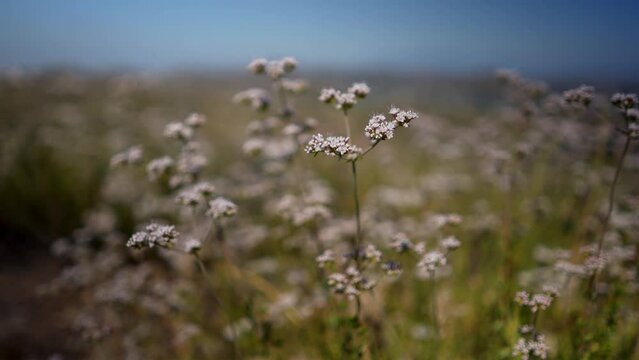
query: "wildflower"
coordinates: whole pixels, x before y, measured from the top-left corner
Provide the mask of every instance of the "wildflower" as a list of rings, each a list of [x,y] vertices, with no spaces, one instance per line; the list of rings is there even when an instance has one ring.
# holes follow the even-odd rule
[[[518,291],[515,296],[515,302],[523,306],[528,304],[530,300],[530,294],[525,291]]]
[[[184,247],[186,252],[193,254],[197,254],[201,248],[202,244],[201,243],[198,239],[190,239],[185,242],[185,243]]]
[[[209,208],[206,213],[208,216],[212,216],[213,218],[217,219],[225,217],[230,217],[234,216],[237,212],[237,205],[230,201],[221,197],[216,198],[216,199],[209,202]]]
[[[348,284],[348,277],[345,275],[341,273],[334,273],[329,275],[328,280],[328,284],[331,289],[336,293],[343,293],[346,288]]]
[[[556,296],[556,292],[554,292],[549,289],[547,289],[548,292],[544,293],[540,293],[531,295],[524,291],[520,291],[516,293],[515,300],[518,304],[522,306],[526,306],[530,308],[531,312],[535,313],[541,310],[545,310],[551,305],[553,300]]]
[[[592,100],[594,91],[594,87],[586,85],[582,85],[576,88],[568,90],[563,92],[563,97],[565,102],[569,104],[579,104],[585,107],[589,106]]]
[[[112,157],[110,163],[112,167],[116,167],[128,165],[132,165],[140,163],[142,159],[143,151],[141,146],[133,146],[117,154]]]
[[[323,90],[322,88],[320,95],[318,99],[323,102],[327,103],[331,103],[334,102],[337,96],[340,92],[333,88],[324,88]]]
[[[295,58],[291,57],[284,57],[284,58],[280,60],[280,61],[285,72],[289,73],[293,71],[297,67],[298,63],[298,62]]]
[[[396,251],[396,252],[401,253],[405,252],[409,250],[413,247],[413,245],[406,235],[403,233],[398,233],[393,236],[390,246]]]
[[[629,121],[638,122],[639,122],[639,109],[636,109],[635,108],[627,110],[626,115],[626,116]]]
[[[426,245],[424,242],[420,242],[416,244],[415,244],[414,248],[413,248],[416,254],[423,255],[426,251]]]
[[[262,111],[267,110],[270,104],[270,100],[266,91],[262,89],[256,88],[252,88],[236,94],[233,98],[233,102],[241,104],[250,105],[254,109],[258,111]]]
[[[179,236],[179,234],[173,225],[161,225],[156,223],[152,223],[147,226],[144,231],[141,231],[134,234],[131,237],[127,242],[126,246],[131,248],[140,249],[146,246],[147,247],[152,248],[156,246],[167,248],[171,248]]]
[[[461,216],[457,214],[437,214],[430,217],[429,221],[431,221],[436,229],[449,225],[455,226],[460,224],[462,220]]]
[[[257,75],[258,74],[263,74],[265,71],[268,60],[264,58],[258,58],[253,60],[252,60],[249,64],[247,68],[250,72]]]
[[[630,138],[634,139],[638,139],[639,137],[639,123],[635,122],[628,124],[628,131],[627,133]]]
[[[336,104],[336,108],[339,109],[343,110],[347,110],[353,107],[357,102],[356,96],[354,94],[350,93],[338,93],[336,97],[335,98]]]
[[[281,61],[273,60],[274,61],[269,61],[267,65],[266,66],[266,73],[271,79],[276,80],[282,77],[285,73],[284,65]]]
[[[445,256],[441,252],[437,251],[432,251],[425,254],[419,262],[417,266],[428,272],[432,273],[438,268],[447,264],[447,260]]]
[[[559,290],[553,286],[548,285],[544,285],[542,288],[542,291],[549,296],[553,298],[555,298],[559,297]]]
[[[249,138],[249,139],[245,141],[242,147],[243,152],[248,155],[254,156],[258,155],[262,153],[266,144],[264,140],[260,138]]]
[[[546,294],[536,294],[534,295],[533,295],[528,304],[528,305],[533,313],[537,312],[539,310],[544,310],[548,308],[552,303],[553,298],[550,296]]]
[[[606,264],[606,260],[604,256],[600,256],[594,255],[590,256],[585,260],[584,265],[586,270],[591,274],[600,271],[604,268]]]
[[[147,166],[147,173],[150,180],[154,181],[163,176],[168,174],[171,169],[172,169],[174,165],[174,161],[168,156],[163,156],[165,157],[158,158],[150,161]]]
[[[362,151],[359,147],[349,144],[350,138],[341,136],[331,136],[325,137],[321,134],[314,134],[304,150],[306,153],[316,155],[319,153],[323,153],[329,156],[336,156],[349,159],[358,155]]]
[[[169,138],[177,139],[187,141],[193,136],[193,131],[191,127],[187,126],[180,122],[173,122],[165,125],[164,135]]]
[[[513,352],[513,356],[520,356],[522,360],[529,360],[531,357],[531,355],[537,358],[543,359],[547,358],[549,348],[545,341],[545,336],[540,334],[531,339],[520,338],[517,342],[514,348]]]
[[[381,140],[385,140],[393,138],[395,126],[394,122],[387,121],[385,115],[377,114],[370,118],[368,125],[365,128],[365,135],[374,142]]]
[[[362,82],[363,83],[353,83],[351,87],[349,87],[347,91],[350,93],[354,94],[357,98],[364,98],[370,93],[370,89],[368,85],[367,84]]]
[[[373,263],[377,263],[381,261],[382,255],[381,251],[378,250],[374,245],[370,244],[368,244],[364,250],[363,253],[363,259],[369,262]]]
[[[200,194],[202,196],[207,197],[212,195],[216,190],[215,186],[212,184],[208,182],[202,182],[195,184],[192,188],[193,191]]]
[[[441,246],[448,251],[457,249],[460,245],[460,241],[455,237],[453,236],[448,236],[441,241]]]
[[[318,263],[318,267],[323,268],[328,264],[330,263],[334,263],[335,259],[334,254],[331,250],[325,250],[322,254],[316,257],[316,262]]]
[[[408,110],[402,110],[396,107],[390,107],[389,114],[393,116],[396,126],[408,127],[410,122],[415,119],[418,118],[418,114],[412,111]]]
[[[204,198],[197,192],[196,192],[191,189],[187,189],[180,192],[176,197],[176,202],[182,205],[194,207],[203,202]]]
[[[396,262],[391,260],[392,261],[387,261],[382,264],[382,269],[385,273],[386,275],[391,276],[397,276],[401,274],[402,273],[402,269],[400,264]]]
[[[621,109],[626,110],[632,108],[639,103],[639,100],[636,94],[615,93],[610,99],[611,103],[617,107]]]
[[[206,122],[206,118],[204,115],[197,113],[190,113],[184,121],[184,124],[192,128],[196,128],[201,126]]]

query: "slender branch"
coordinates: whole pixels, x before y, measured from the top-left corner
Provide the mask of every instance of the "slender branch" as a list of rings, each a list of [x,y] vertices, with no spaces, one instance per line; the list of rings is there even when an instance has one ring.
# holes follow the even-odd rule
[[[619,158],[610,190],[608,201],[608,209],[603,222],[597,248],[597,257],[600,257],[603,249],[603,243],[614,207],[614,200],[618,182],[623,166],[624,161],[629,149],[631,140],[632,140],[630,136],[626,136],[626,140],[621,154]],[[588,291],[592,293],[595,281],[599,271],[595,269],[590,279],[588,287]]]
[[[273,85],[275,88],[278,95],[279,102],[280,106],[281,116],[284,119],[288,119],[291,115],[291,111],[288,105],[286,94],[283,87],[281,79],[280,80],[274,81]]]
[[[381,141],[382,140],[377,140],[371,144],[366,150],[357,157],[357,160],[361,159],[369,152],[378,145]]]
[[[603,222],[602,229],[599,240],[598,245],[598,256],[601,255],[603,245],[603,241],[606,233],[614,206],[614,200],[617,186],[618,182],[625,158],[628,152],[631,140],[631,137],[627,136],[622,153],[618,161],[609,196],[608,203],[608,210]]]
[[[346,131],[347,137],[351,138],[351,133],[349,121],[348,112],[345,108],[344,113],[344,120]]]
[[[358,192],[358,182],[357,175],[356,162],[352,160],[351,165],[353,177],[353,194],[355,206],[356,224],[356,233],[355,242],[353,245],[354,249],[354,256],[359,269],[359,250],[361,242],[361,227],[360,206]]]
[[[436,288],[436,284],[434,276],[434,272],[431,281],[431,307],[433,326],[436,335],[439,337],[440,332],[439,328],[439,324],[437,316],[437,305]]]

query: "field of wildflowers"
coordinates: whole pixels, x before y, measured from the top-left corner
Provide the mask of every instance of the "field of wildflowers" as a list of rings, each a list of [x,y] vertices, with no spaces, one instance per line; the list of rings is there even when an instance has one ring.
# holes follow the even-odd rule
[[[25,253],[21,238],[30,246],[50,247],[51,257],[42,255],[47,274],[21,284],[36,306],[50,306],[44,317],[23,324],[7,311],[1,335],[54,322],[55,341],[26,350],[18,342],[49,335],[38,332],[2,340],[2,358],[196,359],[639,359],[639,176],[639,101],[635,94],[601,90],[579,83],[557,89],[504,69],[484,78],[454,78],[317,76],[301,79],[308,70],[293,57],[251,60],[246,73],[210,77],[187,73],[155,77],[139,75],[96,75],[68,72],[5,75],[0,81],[0,112],[5,119],[0,137],[0,218],[8,252]],[[18,281],[8,270],[0,283],[7,294]]]

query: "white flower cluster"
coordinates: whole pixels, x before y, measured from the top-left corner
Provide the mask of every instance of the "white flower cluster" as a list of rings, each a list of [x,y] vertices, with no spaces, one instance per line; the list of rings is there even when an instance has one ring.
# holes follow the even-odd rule
[[[197,113],[190,113],[184,121],[184,124],[192,128],[196,128],[201,126],[206,122],[206,118],[204,115]]]
[[[251,88],[238,93],[234,95],[233,100],[236,104],[237,103],[251,106],[254,110],[263,111],[267,110],[270,105],[270,99],[267,92],[263,89],[257,88]]]
[[[264,58],[253,59],[248,66],[248,70],[252,73],[258,75],[262,74],[266,74],[270,77],[275,80],[279,79],[286,74],[291,72],[295,70],[298,64],[298,62],[295,58],[291,57],[285,57],[278,60],[268,60]]]
[[[166,125],[164,130],[164,134],[167,138],[178,139],[187,142],[193,137],[194,133],[194,129],[201,126],[206,122],[206,118],[204,115],[196,113],[191,113],[182,121],[172,122]]]
[[[141,162],[143,154],[142,146],[133,146],[113,156],[110,161],[110,165],[113,167],[120,167],[122,166],[139,164]]]
[[[323,88],[318,99],[323,102],[329,104],[334,104],[337,109],[343,110],[347,110],[351,108],[356,104],[358,99],[363,99],[370,93],[370,89],[366,83],[355,83],[350,86],[346,92],[339,91],[333,88]]]
[[[325,137],[321,134],[314,134],[310,140],[304,150],[306,153],[316,155],[320,153],[330,156],[336,156],[350,160],[354,159],[363,151],[358,147],[349,143],[350,139],[349,137],[339,136],[329,136]]]
[[[333,273],[328,276],[328,284],[332,291],[337,294],[344,294],[351,300],[356,299],[362,291],[369,291],[373,289],[376,283],[362,276],[359,270],[354,266],[349,266],[344,273]]]
[[[639,99],[636,94],[614,93],[610,99],[611,103],[621,109],[626,110],[632,108],[638,104],[639,104]]]
[[[426,253],[419,262],[417,266],[423,269],[427,272],[433,274],[437,268],[447,265],[447,259],[445,255],[441,252],[437,250],[435,250]]]
[[[164,176],[168,175],[175,165],[173,160],[168,156],[163,156],[163,157],[151,160],[148,164],[146,169],[149,180],[154,181]]]
[[[361,98],[365,98],[370,92],[370,88],[366,83],[360,82],[362,83],[354,83],[347,89],[348,93],[354,94],[356,97]]]
[[[396,125],[395,121],[387,121],[385,116],[381,114],[378,114],[371,117],[368,123],[365,128],[365,135],[374,142],[375,141],[385,140],[393,138]]]
[[[576,105],[581,105],[585,107],[588,107],[592,101],[594,90],[594,86],[582,85],[576,88],[568,90],[563,92],[563,97],[565,102],[569,104]]]
[[[404,127],[408,127],[410,122],[419,116],[414,112],[409,110],[402,110],[396,107],[391,107],[389,113],[393,119],[387,120],[386,116],[379,114],[373,115],[365,128],[365,135],[373,142],[390,139],[393,138],[395,129],[400,126]]]
[[[222,197],[219,197],[209,202],[209,208],[206,213],[207,215],[217,219],[228,217],[233,217],[237,212],[237,205],[229,200]]]
[[[441,240],[438,249],[426,252],[424,243],[417,244],[414,248],[415,252],[423,255],[417,265],[424,273],[422,274],[427,278],[433,278],[436,274],[437,270],[447,265],[448,261],[448,256],[450,252],[456,249],[460,246],[460,242],[455,236],[448,236]]]
[[[407,127],[409,126],[410,121],[414,120],[414,119],[418,118],[418,114],[410,110],[402,110],[396,107],[390,107],[389,114],[393,117],[394,121],[398,126]]]
[[[140,249],[146,247],[152,248],[156,246],[160,247],[171,248],[180,234],[175,230],[175,226],[171,225],[161,225],[156,223],[152,223],[147,226],[144,231],[141,231],[133,234],[127,242],[126,246],[131,248]]]
[[[174,139],[178,139],[183,141],[187,141],[191,139],[194,133],[192,128],[188,126],[181,122],[171,122],[166,125],[164,131],[164,135],[168,138]]]
[[[545,287],[543,292],[532,295],[525,291],[520,291],[516,293],[515,297],[515,301],[522,306],[528,307],[532,313],[536,313],[540,310],[545,310],[551,305],[553,301],[558,295],[558,291],[551,287]]]
[[[531,339],[520,338],[517,342],[513,350],[513,356],[519,356],[523,360],[528,360],[532,358],[530,357],[541,359],[546,359],[548,355],[549,348],[546,343],[544,335],[538,334]]]
[[[327,264],[331,264],[335,262],[335,256],[332,250],[328,249],[330,250],[326,250],[321,254],[316,257],[316,261],[318,265],[319,268],[325,268]]]
[[[176,202],[182,205],[187,206],[196,206],[205,202],[215,191],[215,186],[208,182],[200,182],[187,189],[181,191],[176,197]]]
[[[412,249],[413,245],[409,238],[408,238],[406,234],[402,233],[396,233],[392,238],[391,240],[390,247],[399,253],[403,253],[408,251]]]
[[[199,239],[191,239],[187,240],[184,244],[184,249],[187,253],[196,254],[198,253],[201,248],[202,245]]]

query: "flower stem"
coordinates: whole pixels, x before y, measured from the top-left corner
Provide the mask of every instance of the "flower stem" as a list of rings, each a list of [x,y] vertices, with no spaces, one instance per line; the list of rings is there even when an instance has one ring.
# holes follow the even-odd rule
[[[615,195],[618,182],[623,166],[624,161],[629,149],[631,140],[631,136],[626,136],[624,147],[618,161],[614,176],[609,193],[608,204],[608,209],[603,222],[597,248],[597,257],[600,257],[602,252],[604,238],[608,228],[610,219],[613,211]],[[595,270],[590,279],[588,287],[589,292],[592,293],[594,287],[594,283],[598,274],[598,270]]]
[[[351,138],[351,133],[349,121],[348,112],[347,110],[344,110],[344,120],[346,131],[347,137]]]
[[[355,206],[356,224],[356,231],[355,242],[353,245],[354,256],[359,270],[359,250],[361,243],[361,225],[360,206],[358,192],[358,183],[357,174],[356,161],[352,161],[351,164],[353,179],[353,194]]]
[[[288,105],[288,103],[285,91],[281,80],[277,80],[279,81],[274,82],[273,86],[274,86],[278,95],[279,101],[280,106],[281,116],[283,120],[287,120],[291,115],[291,111]]]

